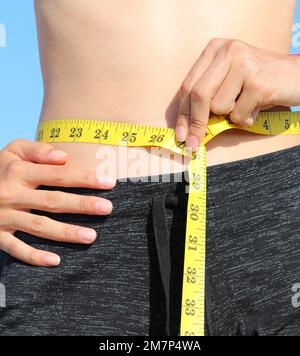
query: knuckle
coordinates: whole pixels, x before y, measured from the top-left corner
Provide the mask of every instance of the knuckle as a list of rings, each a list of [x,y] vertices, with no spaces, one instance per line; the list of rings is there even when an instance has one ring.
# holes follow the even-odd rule
[[[42,207],[48,209],[52,210],[56,210],[61,206],[61,202],[62,198],[59,191],[54,191],[52,192],[47,192],[44,197],[42,205],[44,206]]]
[[[24,174],[25,170],[25,165],[23,161],[19,160],[14,160],[7,165],[7,173],[9,177],[13,178],[18,177]]]
[[[30,227],[31,229],[34,233],[39,235],[42,234],[45,226],[46,222],[44,218],[39,216],[33,216],[31,219],[30,223]]]
[[[202,88],[198,87],[196,88],[194,88],[191,92],[191,96],[192,100],[198,101],[201,102],[205,102],[209,100],[209,97]]]
[[[238,53],[239,55],[247,51],[247,45],[243,42],[239,40],[235,39],[228,41],[226,48],[229,53],[233,53],[234,54]]]
[[[95,173],[92,172],[87,170],[85,170],[81,172],[80,177],[79,179],[81,184],[84,184],[93,182],[95,179]]]
[[[202,132],[200,133],[206,132],[206,125],[203,121],[196,118],[193,118],[192,116],[191,121],[190,123],[192,127],[193,128],[197,130],[197,132]]]
[[[68,226],[63,226],[61,232],[61,240],[64,242],[68,242],[72,240],[72,236],[74,240],[74,234]]]
[[[79,197],[78,204],[79,210],[82,212],[90,211],[92,210],[91,207],[91,201],[90,197],[86,197],[82,196],[83,197]]]
[[[209,41],[207,45],[207,47],[214,48],[224,42],[224,39],[216,37],[217,38],[213,38],[210,40]]]
[[[27,140],[25,139],[24,139],[19,138],[15,139],[5,146],[5,149],[8,150],[13,150],[17,147],[21,145],[25,142],[27,142]]]
[[[59,166],[55,167],[56,166],[52,167],[53,171],[53,183],[57,185],[59,185],[63,184],[65,178],[65,174],[63,169],[61,168],[64,168]]]
[[[180,91],[181,96],[185,97],[188,96],[191,89],[191,86],[189,82],[188,81],[184,81],[186,82],[183,82],[181,86]]]
[[[32,265],[37,265],[39,261],[39,251],[34,249],[33,248],[29,254],[28,259],[28,263]]]

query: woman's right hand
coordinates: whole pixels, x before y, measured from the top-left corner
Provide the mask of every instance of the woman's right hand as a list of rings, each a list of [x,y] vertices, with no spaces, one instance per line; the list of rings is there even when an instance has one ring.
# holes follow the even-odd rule
[[[97,178],[95,172],[69,168],[64,165],[67,160],[67,153],[55,149],[52,145],[23,139],[18,139],[11,142],[0,151],[0,249],[12,256],[22,261],[35,266],[57,266],[60,262],[60,257],[53,253],[33,248],[14,236],[14,232],[18,230],[43,238],[56,241],[75,243],[90,244],[96,240],[96,230],[59,222],[44,216],[37,215],[30,213],[31,209],[60,213],[71,213],[109,215],[112,210],[112,203],[108,200],[102,198],[72,194],[59,191],[49,191],[35,189],[40,185],[67,187],[78,187],[100,189],[112,189],[116,183],[113,178],[104,176]]]

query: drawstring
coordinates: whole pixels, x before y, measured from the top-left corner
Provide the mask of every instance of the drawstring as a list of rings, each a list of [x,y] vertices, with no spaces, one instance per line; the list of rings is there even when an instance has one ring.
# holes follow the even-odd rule
[[[152,200],[152,220],[155,238],[155,243],[158,259],[159,267],[165,298],[166,319],[165,324],[165,328],[166,336],[170,336],[170,288],[171,266],[171,261],[170,246],[169,233],[166,218],[166,206],[174,207],[178,206],[178,197],[169,193],[164,193],[159,195],[155,195]],[[207,335],[212,335],[212,326],[210,308],[210,289],[208,281],[206,281],[205,306],[206,330]]]
[[[164,193],[153,197],[152,214],[153,228],[154,230],[156,249],[158,257],[159,266],[163,287],[165,298],[166,316],[165,331],[167,336],[170,336],[170,287],[171,265],[170,247],[169,234],[166,219],[166,205],[174,206],[178,206],[178,198],[172,195]]]
[[[170,279],[171,267],[170,250],[168,229],[166,223],[166,215],[165,204],[166,194],[162,194],[153,197],[152,214],[153,224],[155,239],[156,249],[158,257],[159,266],[163,287],[165,297],[166,317],[165,331],[167,336],[170,336]]]

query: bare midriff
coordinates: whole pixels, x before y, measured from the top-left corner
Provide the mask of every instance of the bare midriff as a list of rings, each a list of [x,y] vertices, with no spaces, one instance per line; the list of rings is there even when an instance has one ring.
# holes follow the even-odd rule
[[[210,39],[217,37],[239,39],[256,46],[280,53],[288,53],[290,49],[295,0],[254,0],[248,1],[226,0],[162,0],[35,0],[41,61],[44,83],[44,98],[40,120],[79,119],[135,123],[154,126],[175,128],[179,106],[179,89],[186,75],[205,47]],[[300,144],[300,136],[262,136],[239,130],[232,130],[221,134],[207,145],[207,162],[209,166],[252,157],[291,147]],[[129,148],[131,160],[140,159],[141,164],[135,164],[136,169],[127,174],[111,165],[112,172],[102,172],[114,174],[118,178],[126,176],[144,176],[181,171],[186,168],[182,163],[181,157],[164,154],[159,164],[150,164],[153,153],[150,148]],[[103,149],[103,145],[86,143],[54,143],[56,147],[65,150],[69,155],[68,165],[76,168],[99,169],[99,150]],[[110,147],[113,153],[120,153],[120,147]]]

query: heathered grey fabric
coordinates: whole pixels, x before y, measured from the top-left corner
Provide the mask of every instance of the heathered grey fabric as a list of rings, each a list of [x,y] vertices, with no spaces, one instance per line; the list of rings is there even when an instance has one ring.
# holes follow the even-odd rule
[[[0,309],[0,335],[164,335],[166,315],[165,303],[154,235],[152,210],[154,197],[166,195],[165,216],[157,217],[157,224],[166,224],[169,235],[171,251],[170,318],[171,335],[178,335],[179,327],[187,197],[185,192],[186,182],[176,182],[181,175],[171,175],[172,182],[161,181],[167,176],[159,176],[160,182],[120,182],[110,191],[74,188],[58,188],[63,191],[81,194],[102,196],[112,200],[114,207],[113,213],[107,217],[70,214],[57,214],[34,211],[58,220],[94,228],[99,236],[91,247],[50,242],[19,231],[15,235],[34,246],[58,253],[63,259],[58,268],[39,268],[26,265],[2,253],[1,281],[7,288],[7,308]],[[215,166],[208,168],[207,220],[206,305],[206,335],[300,335],[300,309],[292,306],[292,286],[300,281],[300,146],[253,158]],[[42,186],[38,189],[58,189]]]

